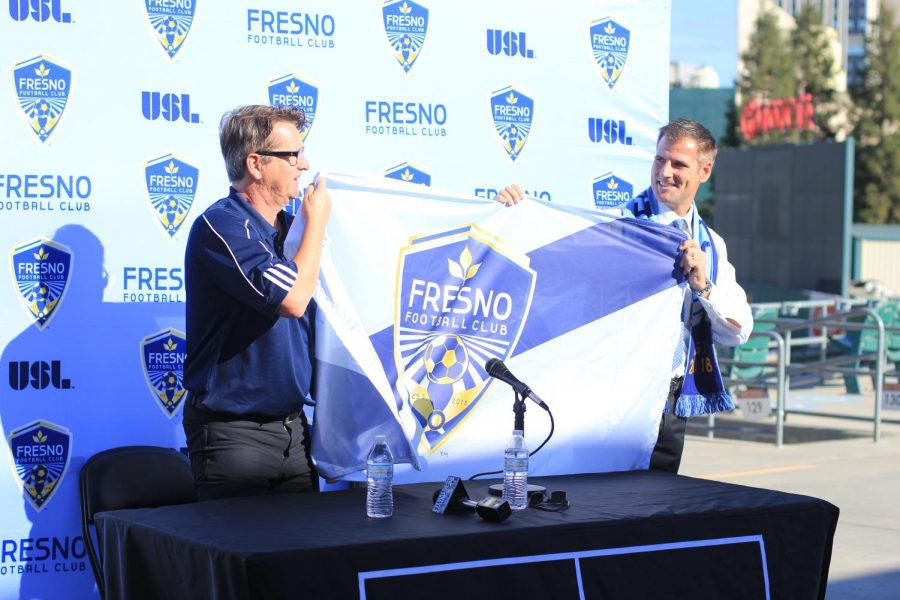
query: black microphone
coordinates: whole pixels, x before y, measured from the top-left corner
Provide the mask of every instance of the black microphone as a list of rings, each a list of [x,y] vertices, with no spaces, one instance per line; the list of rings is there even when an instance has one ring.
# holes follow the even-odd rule
[[[512,387],[519,395],[529,398],[545,410],[549,411],[548,405],[525,384],[515,377],[501,360],[497,358],[490,358],[485,365],[485,369],[489,375],[506,383]]]

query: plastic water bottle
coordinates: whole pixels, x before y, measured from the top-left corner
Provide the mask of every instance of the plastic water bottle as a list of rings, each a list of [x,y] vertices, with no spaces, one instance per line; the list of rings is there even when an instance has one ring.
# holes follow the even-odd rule
[[[527,492],[527,481],[529,454],[524,441],[523,430],[514,430],[511,438],[505,450],[504,459],[504,474],[503,497],[509,504],[511,509],[516,510],[526,509],[528,503]]]
[[[393,478],[393,457],[384,435],[377,435],[367,459],[367,497],[366,508],[368,517],[380,518],[391,517],[393,512],[392,482]]]

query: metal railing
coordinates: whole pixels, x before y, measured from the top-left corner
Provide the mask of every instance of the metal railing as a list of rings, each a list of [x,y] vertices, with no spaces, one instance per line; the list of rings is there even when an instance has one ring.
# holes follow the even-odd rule
[[[880,315],[873,308],[863,307],[810,319],[781,318],[773,319],[758,319],[759,323],[771,323],[774,329],[752,333],[751,337],[770,337],[769,350],[776,350],[776,361],[763,363],[723,358],[719,361],[722,366],[757,367],[764,369],[763,374],[753,377],[722,379],[727,387],[742,385],[753,387],[775,385],[776,394],[775,419],[775,443],[779,448],[783,443],[785,417],[790,414],[868,421],[873,423],[872,441],[879,442],[882,422],[900,424],[900,419],[882,419],[883,384],[886,375],[897,376],[898,370],[886,371],[886,336],[887,332],[900,334],[900,327],[886,327]],[[875,392],[872,416],[849,415],[841,413],[796,409],[788,409],[786,403],[791,377],[810,373],[853,375],[873,375]],[[876,351],[851,353],[827,357],[828,343],[827,330],[830,326],[852,331],[876,330],[877,334]],[[792,364],[791,351],[793,347],[821,343],[825,345],[818,360]],[[824,305],[819,301],[754,305],[755,308],[781,308],[788,303],[800,308]],[[796,337],[793,332],[821,327],[821,335]],[[707,421],[707,428],[711,437],[715,428],[715,417],[710,415]],[[867,366],[849,367],[842,365],[874,361],[874,371]],[[826,301],[825,306],[833,306],[833,301]],[[869,317],[874,323],[864,322]],[[851,320],[863,318],[863,322]]]

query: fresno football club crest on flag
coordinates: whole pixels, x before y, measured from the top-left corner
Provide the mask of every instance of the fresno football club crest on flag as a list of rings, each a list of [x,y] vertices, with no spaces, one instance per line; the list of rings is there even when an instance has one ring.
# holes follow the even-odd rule
[[[147,18],[155,37],[170,59],[174,59],[175,55],[180,51],[190,31],[196,8],[196,0],[176,2],[169,1],[165,2],[158,0],[144,0],[144,6]]]
[[[141,353],[142,365],[146,381],[157,403],[169,419],[175,414],[185,398],[187,391],[183,386],[183,375],[186,346],[185,334],[177,330],[170,328],[144,338],[141,343]]]
[[[383,24],[392,53],[407,75],[418,58],[424,44],[427,33],[429,12],[427,8],[410,0],[391,0],[384,3],[382,10]]]
[[[10,456],[16,477],[23,489],[24,496],[34,509],[38,511],[42,510],[57,491],[65,475],[71,453],[71,435],[67,428],[43,420],[39,420],[12,431],[8,437]]]
[[[496,91],[490,96],[491,114],[496,132],[505,151],[514,162],[518,159],[530,133],[533,121],[534,102],[531,98],[515,88],[510,86]]]
[[[630,43],[630,31],[608,17],[607,17],[592,23],[589,31],[594,57],[600,68],[602,77],[610,90],[614,88],[622,73],[628,55]]]
[[[71,272],[73,255],[70,249],[60,244],[43,238],[39,238],[14,248],[10,251],[10,264],[12,277],[17,289],[19,299],[37,327],[41,331],[56,313],[65,296]]]
[[[56,129],[64,113],[69,96],[72,80],[72,71],[60,64],[58,60],[46,55],[40,55],[14,65],[12,70],[13,86],[20,108],[29,126],[41,142],[45,142]]]
[[[421,432],[421,446],[432,453],[456,430],[478,403],[491,380],[483,367],[490,358],[506,359],[515,347],[530,309],[536,277],[526,256],[514,254],[504,247],[503,242],[474,226],[413,239],[400,253],[394,334],[394,354],[398,376],[397,389],[405,391]]]

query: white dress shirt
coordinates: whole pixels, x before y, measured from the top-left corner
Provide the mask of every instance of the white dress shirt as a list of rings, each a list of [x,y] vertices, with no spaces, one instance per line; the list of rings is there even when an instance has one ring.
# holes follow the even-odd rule
[[[753,325],[752,313],[743,288],[737,283],[735,270],[728,260],[725,241],[710,228],[710,235],[718,256],[718,268],[715,282],[712,286],[708,299],[694,295],[689,286],[685,286],[685,296],[683,312],[683,323],[689,323],[692,300],[696,297],[704,308],[710,320],[714,342],[733,347],[748,341]],[[690,228],[693,218],[694,204],[684,217],[680,217],[662,203],[660,203],[659,223],[670,225],[679,218],[684,221],[684,231],[693,238]],[[684,375],[684,362],[672,375],[679,376]],[[739,326],[732,324],[728,319],[735,321]]]

